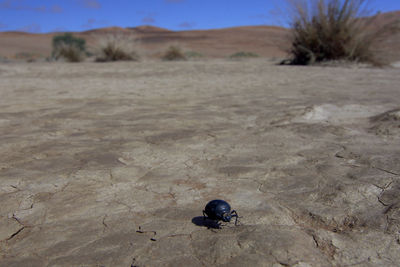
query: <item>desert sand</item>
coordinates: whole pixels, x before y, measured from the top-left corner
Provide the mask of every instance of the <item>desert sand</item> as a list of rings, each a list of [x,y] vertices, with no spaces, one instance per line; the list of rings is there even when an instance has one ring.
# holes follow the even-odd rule
[[[400,266],[400,231],[400,69],[351,66],[333,67],[307,67],[279,66],[267,59],[236,61],[220,59],[189,62],[87,63],[76,64],[58,63],[9,63],[0,65],[0,266],[280,266]],[[202,217],[202,211],[207,202],[215,198],[226,199],[240,216],[240,225],[228,224],[219,229],[208,228]]]

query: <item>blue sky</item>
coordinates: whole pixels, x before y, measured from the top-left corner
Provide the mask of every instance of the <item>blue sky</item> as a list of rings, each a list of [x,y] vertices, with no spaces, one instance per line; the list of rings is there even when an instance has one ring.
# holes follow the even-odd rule
[[[141,25],[151,25],[174,30],[209,29],[248,25],[282,25],[286,22],[280,18],[281,3],[285,0],[171,0],[49,0],[0,0],[0,31],[12,31],[16,30],[37,33],[57,31],[82,31],[96,28],[113,26],[128,27],[133,27]],[[376,0],[370,6],[372,12],[400,10],[400,0]]]

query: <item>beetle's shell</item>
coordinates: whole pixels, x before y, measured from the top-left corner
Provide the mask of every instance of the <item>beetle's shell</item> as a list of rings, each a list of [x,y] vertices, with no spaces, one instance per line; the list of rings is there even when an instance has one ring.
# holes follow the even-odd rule
[[[215,220],[223,220],[223,215],[225,214],[229,214],[229,216],[231,212],[231,208],[230,206],[226,201],[217,199],[215,200],[213,200],[208,203],[205,208],[205,212],[210,219]]]

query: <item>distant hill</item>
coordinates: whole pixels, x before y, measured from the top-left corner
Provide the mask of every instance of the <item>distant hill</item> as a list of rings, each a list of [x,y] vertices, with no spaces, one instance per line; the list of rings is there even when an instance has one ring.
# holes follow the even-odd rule
[[[290,43],[289,38],[290,32],[287,28],[272,26],[253,26],[206,30],[174,31],[152,26],[141,26],[133,28],[109,27],[74,33],[73,34],[86,39],[89,46],[94,47],[100,38],[106,35],[115,34],[131,36],[140,43],[140,51],[150,57],[159,57],[167,47],[171,45],[177,45],[181,47],[186,51],[193,51],[198,52],[208,57],[226,57],[234,53],[242,51],[248,52],[252,52],[264,57],[277,57],[281,58],[286,56]],[[33,34],[18,32],[2,32],[0,35],[0,57],[15,58],[25,54],[31,54],[39,56],[46,57],[51,54],[51,43],[53,36],[61,33]],[[377,48],[382,56],[391,61],[400,61],[400,11],[384,13],[378,15],[374,23],[374,28],[392,21],[392,27]]]
[[[288,44],[286,36],[288,32],[286,28],[263,26],[256,26],[209,30],[187,31],[172,31],[165,29],[149,26],[142,26],[134,28],[126,28],[114,27],[97,29],[73,34],[86,39],[89,46],[95,46],[97,41],[103,36],[111,34],[124,35],[130,35],[140,43],[141,50],[151,57],[157,57],[171,45],[177,45],[188,51],[195,51],[209,57],[225,57],[240,51],[250,51],[266,57],[282,57],[286,55],[284,48]],[[51,43],[53,36],[61,33],[34,34],[15,32],[4,32],[0,34],[0,56],[4,56],[12,58],[21,53],[29,53],[47,56],[51,54]]]
[[[396,11],[394,12],[382,13],[378,15],[373,22],[372,27],[378,28],[384,25],[390,25],[382,32],[381,42],[377,44],[376,48],[381,58],[382,58],[389,62],[400,61],[400,11]]]

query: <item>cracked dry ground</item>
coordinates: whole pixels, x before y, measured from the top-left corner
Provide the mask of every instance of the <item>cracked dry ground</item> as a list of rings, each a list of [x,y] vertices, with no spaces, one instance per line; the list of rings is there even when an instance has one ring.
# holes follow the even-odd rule
[[[276,66],[264,59],[236,62],[220,60],[199,62],[164,63],[152,62],[108,64],[85,63],[81,64],[0,64],[0,202],[0,266],[208,266],[212,265],[251,266],[400,266],[400,193],[400,69],[391,69]],[[240,227],[229,224],[219,231],[202,226],[202,210],[208,201],[216,198],[226,199],[242,217]]]

